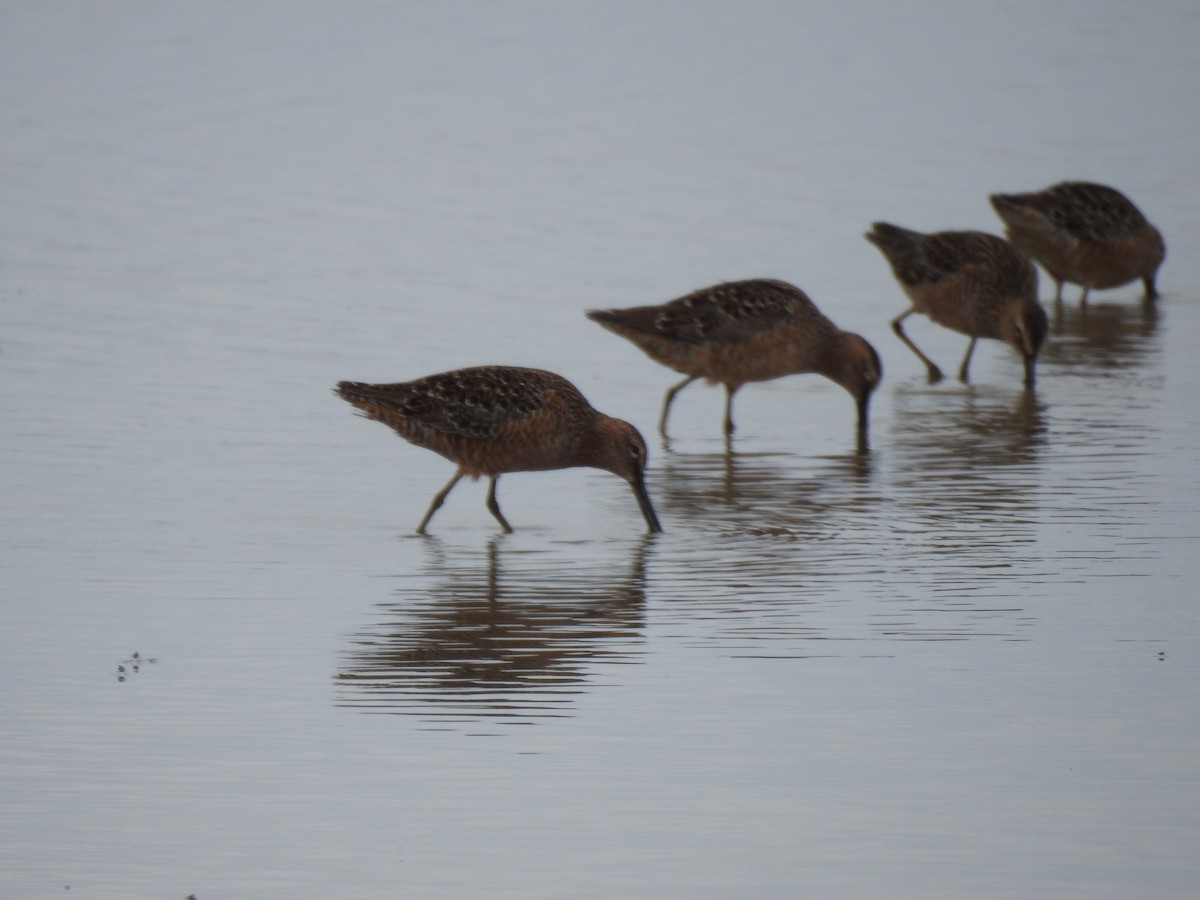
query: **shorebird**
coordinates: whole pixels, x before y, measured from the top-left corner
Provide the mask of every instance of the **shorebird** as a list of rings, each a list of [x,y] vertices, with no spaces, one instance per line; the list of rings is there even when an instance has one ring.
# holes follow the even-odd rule
[[[1085,303],[1090,290],[1117,287],[1140,278],[1144,284],[1147,301],[1158,296],[1154,280],[1167,251],[1161,233],[1124,194],[1108,186],[1085,182],[1062,182],[1038,192],[991,195],[990,202],[1005,224],[1007,237],[1016,247],[1040,263],[1056,282],[1055,302],[1061,302],[1064,281],[1082,286],[1080,301]]]
[[[948,231],[925,234],[878,221],[865,237],[880,249],[913,306],[891,322],[896,335],[925,363],[931,383],[942,379],[942,372],[905,334],[901,322],[914,312],[926,314],[934,322],[969,336],[970,342],[959,370],[959,379],[966,383],[972,354],[979,337],[1004,340],[1020,353],[1024,360],[1026,385],[1034,385],[1036,357],[1048,329],[1046,313],[1037,301],[1037,272],[1034,264],[1004,239],[976,231]]]
[[[498,476],[509,472],[550,470],[582,466],[604,469],[625,479],[631,486],[650,532],[662,531],[643,482],[648,453],[642,436],[630,423],[598,413],[569,381],[555,374],[537,369],[484,365],[437,374],[407,382],[383,385],[341,381],[334,390],[368,417],[383,422],[408,441],[442,455],[459,466],[455,475],[434,497],[416,532],[421,534],[454,486],[465,476],[491,478],[486,505],[506,533],[513,531],[495,499]]]
[[[726,386],[726,399],[723,425],[726,436],[733,434],[732,404],[735,393],[746,383],[776,379],[785,375],[814,372],[824,375],[849,391],[857,404],[859,445],[866,449],[869,398],[883,375],[878,354],[862,336],[838,329],[797,286],[778,280],[757,279],[724,283],[699,290],[662,305],[588,311],[588,317],[635,344],[654,360],[688,377],[666,391],[658,428],[665,439],[669,407],[680,390],[700,378]]]

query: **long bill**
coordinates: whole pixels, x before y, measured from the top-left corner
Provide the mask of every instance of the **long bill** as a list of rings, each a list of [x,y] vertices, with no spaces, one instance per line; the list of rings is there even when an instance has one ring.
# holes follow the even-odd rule
[[[857,425],[856,432],[858,453],[866,453],[869,449],[869,405],[870,395],[866,394],[857,401]]]
[[[1025,375],[1024,384],[1029,389],[1035,388],[1035,377],[1036,355],[1032,356],[1026,356],[1024,360],[1025,370]]]
[[[648,531],[652,533],[659,533],[663,530],[653,508],[645,486],[643,476],[639,473],[630,482],[639,506],[647,524]]]

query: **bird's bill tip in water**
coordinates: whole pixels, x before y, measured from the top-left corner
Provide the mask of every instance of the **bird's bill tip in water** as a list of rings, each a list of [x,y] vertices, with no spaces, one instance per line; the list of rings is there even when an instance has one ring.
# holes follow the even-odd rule
[[[1029,357],[1025,359],[1025,377],[1024,382],[1026,387],[1030,389],[1034,389],[1036,377],[1035,373],[1036,357]]]
[[[856,427],[857,451],[861,453],[869,450],[869,404],[871,394],[867,392],[860,396],[857,403],[857,418]]]
[[[856,430],[856,452],[860,454],[864,454],[870,451],[869,430],[864,424]]]
[[[638,477],[630,482],[639,506],[647,524],[647,528],[650,533],[661,533],[663,530],[652,505],[642,477]]]

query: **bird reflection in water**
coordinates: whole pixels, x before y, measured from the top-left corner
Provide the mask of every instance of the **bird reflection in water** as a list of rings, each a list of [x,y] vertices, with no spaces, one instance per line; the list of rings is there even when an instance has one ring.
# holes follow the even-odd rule
[[[789,453],[741,452],[728,448],[723,452],[692,453],[674,452],[663,454],[658,480],[661,502],[671,510],[673,516],[696,524],[710,523],[724,531],[784,535],[824,540],[844,526],[847,519],[865,515],[879,498],[872,480],[872,457],[867,452],[815,458],[801,458]]]
[[[983,486],[997,480],[997,502],[1007,507],[1020,502],[1021,492],[1033,479],[1039,449],[1046,441],[1046,405],[1032,389],[1016,392],[994,387],[971,387],[957,396],[929,389],[908,389],[896,392],[890,449],[895,471],[892,481],[903,493],[913,489],[916,499],[934,515],[955,514],[963,502],[975,502]]]
[[[994,388],[971,388],[959,397],[928,389],[898,392],[891,436],[891,474],[888,513],[895,540],[895,563],[900,572],[922,572],[921,580],[931,580],[929,570],[949,563],[955,570],[1018,569],[1021,561],[1034,559],[1036,497],[1042,478],[1038,456],[1047,439],[1046,405],[1032,390],[1015,394]],[[959,581],[935,574],[931,579],[948,590]],[[961,581],[970,590],[971,578]]]
[[[568,548],[528,552],[505,552],[502,537],[488,542],[485,559],[477,553],[450,555],[436,537],[431,540],[431,566],[438,584],[416,596],[407,593],[379,606],[380,622],[352,637],[337,682],[340,689],[339,705],[367,712],[418,715],[432,726],[450,729],[481,720],[519,724],[572,715],[576,696],[586,691],[597,663],[631,663],[638,658],[644,625],[645,562],[649,543],[645,537],[632,544],[629,566],[615,573],[610,563],[581,559]]]
[[[1035,392],[972,387],[959,395],[928,389],[897,392],[895,414],[890,433],[888,518],[891,545],[885,550],[889,572],[887,605],[871,626],[882,637],[893,640],[960,640],[988,635],[1018,641],[1036,621],[1024,611],[1022,598],[1031,582],[1056,576],[1045,571],[1045,552],[1037,548],[1037,521],[1044,498],[1041,456],[1047,442],[1046,405]]]
[[[1052,320],[1052,337],[1044,354],[1047,366],[1087,377],[1102,376],[1142,364],[1149,355],[1158,352],[1160,345],[1156,338],[1160,314],[1157,301],[1150,299],[1133,306],[1123,303],[1056,304]]]

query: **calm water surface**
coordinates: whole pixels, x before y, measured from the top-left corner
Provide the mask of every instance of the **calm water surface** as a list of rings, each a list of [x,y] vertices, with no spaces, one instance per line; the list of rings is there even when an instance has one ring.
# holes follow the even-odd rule
[[[2,260],[0,279],[0,578],[0,896],[39,897],[1194,897],[1200,885],[1200,630],[1196,601],[1200,530],[1198,376],[1200,136],[1186,115],[1200,86],[1200,15],[1184,2],[1139,7],[1018,3],[985,11],[916,0],[898,4],[633,4],[569,10],[550,4],[216,4],[0,4]],[[1110,182],[1129,192],[1166,234],[1170,252],[1153,306],[1131,285],[1053,309],[1036,392],[1024,391],[1017,356],[994,341],[977,347],[972,384],[926,384],[923,366],[889,331],[906,302],[863,233],[873,220],[998,231],[986,193],[1036,188],[1069,176]],[[482,362],[543,366],[569,376],[600,409],[633,421],[651,438],[650,489],[666,532],[649,537],[626,485],[598,470],[509,475],[499,487],[514,534],[497,534],[480,484],[460,484],[424,539],[411,532],[451,465],[358,418],[329,390],[337,379],[396,380]],[[664,301],[709,283],[757,275],[793,279],[841,326],[865,334],[882,353],[886,378],[873,403],[870,453],[855,453],[853,404],[842,389],[811,375],[744,389],[731,446],[720,435],[722,391],[693,385],[677,399],[668,446],[653,434],[663,391],[678,378],[582,317],[584,309]],[[909,333],[950,372],[966,339],[916,320]]]

